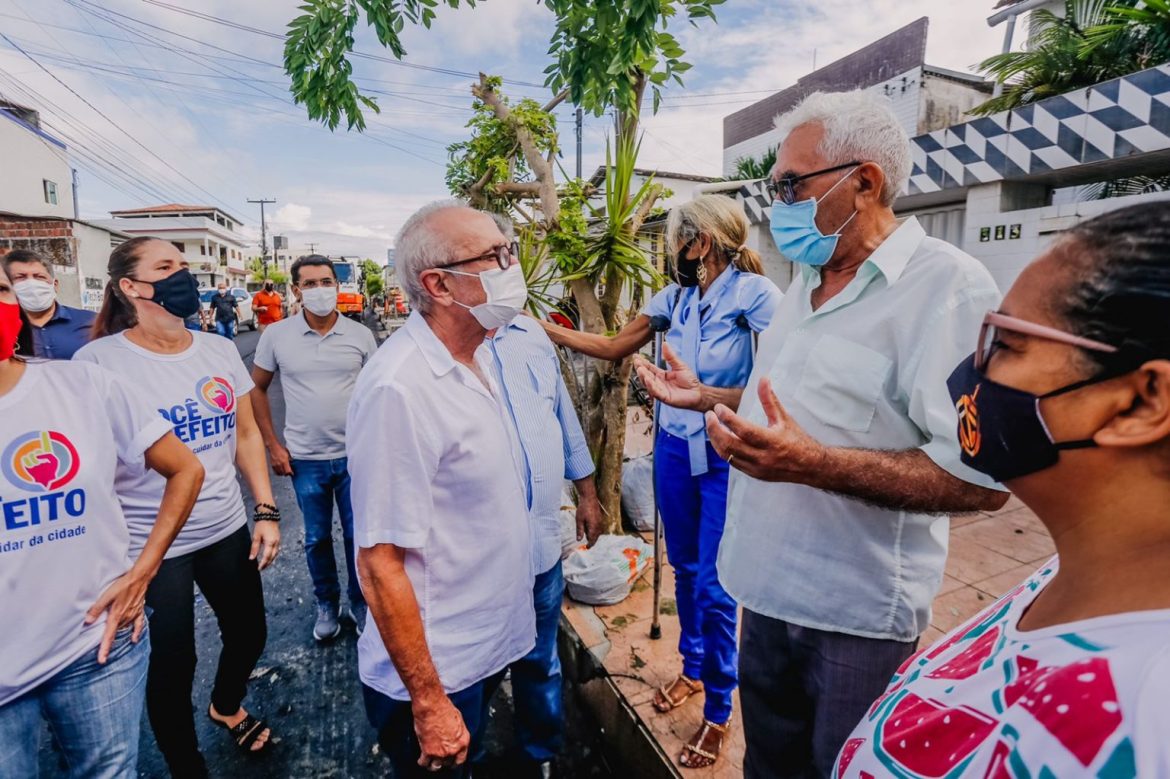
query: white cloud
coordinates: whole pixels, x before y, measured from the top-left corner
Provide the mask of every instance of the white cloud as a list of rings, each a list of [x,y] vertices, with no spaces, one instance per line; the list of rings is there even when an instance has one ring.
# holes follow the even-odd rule
[[[271,220],[273,230],[302,231],[308,229],[312,211],[311,207],[293,203],[289,203],[278,208]]]

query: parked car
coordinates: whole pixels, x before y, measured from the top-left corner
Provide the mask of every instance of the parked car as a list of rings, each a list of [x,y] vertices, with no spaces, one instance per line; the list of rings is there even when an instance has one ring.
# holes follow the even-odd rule
[[[252,306],[251,295],[243,288],[234,287],[229,289],[230,294],[238,300],[237,314],[239,326],[248,328],[254,332],[257,328],[257,324]],[[204,329],[214,330],[214,316],[210,309],[210,301],[217,289],[204,289],[200,291],[201,307],[201,318]]]

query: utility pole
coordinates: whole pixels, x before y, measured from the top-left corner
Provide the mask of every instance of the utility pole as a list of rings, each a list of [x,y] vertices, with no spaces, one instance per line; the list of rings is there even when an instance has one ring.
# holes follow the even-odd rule
[[[583,174],[582,165],[583,131],[583,109],[579,106],[576,110],[576,177],[581,180]]]
[[[313,242],[308,243],[310,250],[310,254],[314,254],[316,253],[315,248],[317,244]]]
[[[263,278],[267,280],[268,258],[268,249],[266,239],[265,205],[277,202],[275,199],[262,199],[251,199],[247,200],[248,203],[260,205],[261,215],[261,223],[262,237],[261,241],[262,259]]]

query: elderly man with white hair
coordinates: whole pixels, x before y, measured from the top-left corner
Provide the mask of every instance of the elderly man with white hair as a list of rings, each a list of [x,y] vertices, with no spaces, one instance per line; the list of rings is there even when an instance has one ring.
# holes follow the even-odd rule
[[[982,316],[1001,298],[987,269],[961,250],[927,235],[914,217],[898,221],[891,206],[909,176],[909,140],[885,99],[859,92],[813,94],[776,122],[784,135],[768,188],[772,195],[771,230],[779,251],[799,269],[759,343],[757,359],[735,414],[678,361],[667,372],[639,366],[653,393],[672,403],[706,411],[711,444],[732,465],[726,527],[718,558],[719,581],[744,608],[740,652],[740,683],[746,741],[746,777],[828,776],[845,740],[929,625],[931,600],[939,588],[947,553],[948,513],[997,509],[1007,500],[994,483],[960,463],[955,411],[945,382],[954,365],[973,351]]]
[[[507,667],[532,651],[536,639],[531,542],[522,450],[483,343],[489,330],[516,315],[527,294],[509,243],[491,217],[453,201],[427,206],[407,220],[396,241],[396,258],[414,313],[368,363],[358,379],[348,411],[347,440],[358,572],[375,630],[365,629],[358,643],[359,668],[368,716],[399,779],[441,769],[455,775],[468,775],[467,755],[476,753],[487,718],[489,702]]]

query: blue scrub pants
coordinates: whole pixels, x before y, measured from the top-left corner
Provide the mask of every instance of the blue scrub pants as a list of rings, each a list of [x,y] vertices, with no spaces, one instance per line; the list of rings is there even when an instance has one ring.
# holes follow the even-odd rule
[[[684,661],[683,672],[688,678],[701,680],[705,688],[704,718],[718,724],[726,722],[732,713],[732,693],[737,683],[736,603],[719,583],[716,567],[717,554],[725,523],[729,466],[707,443],[708,472],[691,477],[687,441],[661,430],[655,443],[656,493],[664,530],[667,553],[675,574],[677,610],[681,626],[679,649]]]

